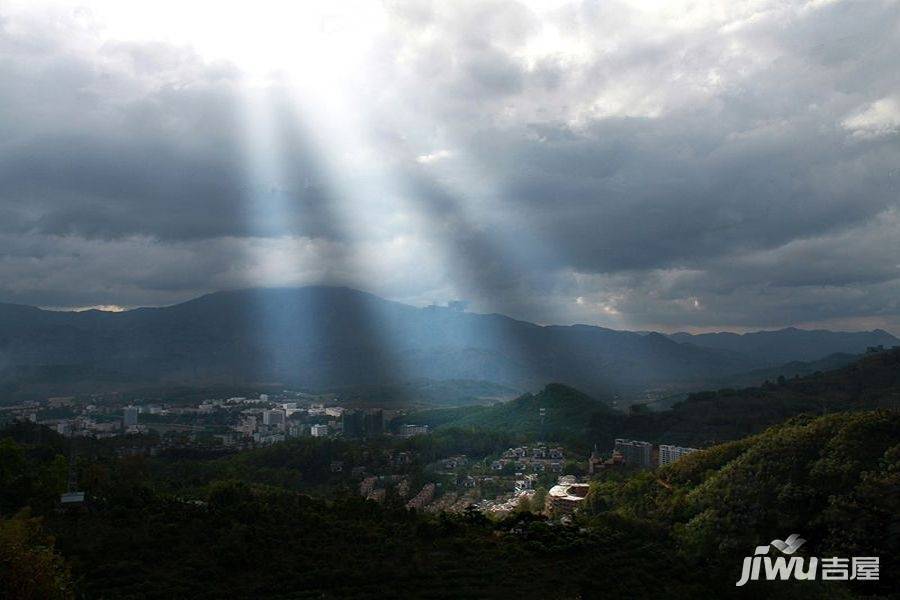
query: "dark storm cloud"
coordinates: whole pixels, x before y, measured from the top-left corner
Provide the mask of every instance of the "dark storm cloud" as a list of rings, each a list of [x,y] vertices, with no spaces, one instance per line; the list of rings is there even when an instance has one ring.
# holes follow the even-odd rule
[[[579,283],[558,286],[566,296],[593,292],[604,301],[574,312],[587,319],[618,314],[625,323],[712,326],[742,325],[775,326],[795,322],[877,315],[896,328],[895,302],[891,299],[898,276],[896,211],[898,206],[898,71],[891,66],[897,51],[898,10],[896,3],[810,5],[795,11],[766,7],[742,20],[677,30],[670,36],[633,40],[620,51],[552,72],[556,105],[549,109],[541,92],[548,86],[540,65],[523,76],[521,94],[479,118],[467,106],[458,110],[438,98],[458,96],[472,88],[451,73],[438,73],[424,90],[455,129],[459,152],[495,175],[501,192],[489,215],[499,221],[516,212],[527,225],[528,243],[554,249],[559,269],[573,271]],[[865,129],[853,116],[886,98],[895,112]],[[471,47],[487,41],[447,32],[431,38],[465,56]],[[576,10],[568,16],[572,31],[593,26],[604,17]],[[680,280],[677,288],[662,290],[658,272]],[[602,304],[607,313],[589,312]],[[588,40],[604,43],[600,33]]]
[[[501,147],[515,147],[497,170],[509,174],[505,209],[527,206],[533,228],[547,236],[548,243],[564,250],[575,268],[591,272],[643,268],[677,267],[753,250],[778,247],[793,240],[858,227],[897,204],[897,165],[900,158],[897,146],[885,142],[847,147],[837,133],[800,130],[780,131],[774,139],[726,142],[700,155],[687,148],[679,136],[660,131],[658,124],[621,124],[625,131],[606,128],[576,140],[531,142],[521,135],[517,144],[484,140],[478,145],[482,161],[495,161]]]
[[[350,102],[365,113],[363,134],[330,128],[317,113],[293,106],[288,90],[274,83],[267,92],[278,157],[271,173],[254,173],[249,149],[243,75],[227,62],[210,61],[184,45],[102,39],[76,20],[59,17],[52,28],[18,13],[0,21],[0,290],[1,298],[56,306],[163,303],[217,288],[253,283],[263,270],[268,282],[344,281],[410,302],[466,296],[478,308],[541,321],[586,321],[624,327],[771,327],[797,323],[900,327],[897,303],[900,267],[900,72],[896,68],[900,22],[897,2],[821,2],[679,6],[644,11],[626,3],[572,3],[549,9],[512,2],[455,3],[387,2],[388,30],[374,45],[364,88]],[[296,261],[295,268],[272,268],[272,255]]]

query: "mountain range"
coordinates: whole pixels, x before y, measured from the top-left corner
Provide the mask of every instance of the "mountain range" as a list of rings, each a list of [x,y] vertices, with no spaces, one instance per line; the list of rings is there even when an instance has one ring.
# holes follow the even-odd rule
[[[764,366],[769,367],[795,361],[815,361],[834,354],[859,354],[869,347],[882,346],[889,347],[899,344],[900,340],[884,330],[878,329],[872,331],[854,332],[838,332],[826,330],[807,330],[790,327],[773,331],[763,331],[740,334],[728,332],[693,334],[678,332],[667,336],[674,341],[717,350],[736,352]]]
[[[344,287],[313,286],[297,288],[268,288],[217,292],[172,306],[113,312],[98,311],[64,312],[0,303],[0,378],[7,393],[27,384],[94,382],[238,383],[273,382],[312,390],[415,381],[478,381],[522,391],[537,389],[550,382],[565,382],[599,398],[669,385],[702,387],[703,383],[790,361],[816,360],[835,352],[858,354],[870,346],[900,344],[900,340],[883,331],[849,333],[792,329],[740,335],[723,333],[695,335],[628,332],[587,325],[543,326],[495,314],[478,314],[442,307],[417,308]]]

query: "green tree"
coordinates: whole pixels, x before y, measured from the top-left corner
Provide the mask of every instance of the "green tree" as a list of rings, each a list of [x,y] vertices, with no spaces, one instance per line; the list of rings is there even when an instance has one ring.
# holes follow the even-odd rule
[[[582,476],[585,474],[586,470],[583,464],[580,462],[572,460],[568,460],[565,464],[564,471],[565,474],[569,474],[577,476]]]
[[[531,500],[531,507],[534,512],[541,512],[545,509],[546,498],[548,491],[545,487],[538,487],[535,491],[535,493]]]
[[[515,511],[517,513],[530,513],[532,510],[532,504],[528,496],[522,495],[519,499]]]
[[[26,508],[9,519],[0,520],[0,597],[21,600],[61,600],[73,598],[73,584],[68,567],[62,558],[54,551],[54,539],[43,532],[40,519],[32,517]]]
[[[21,505],[22,497],[27,490],[23,489],[26,484],[25,475],[26,471],[25,466],[26,462],[24,450],[12,438],[2,438],[0,442],[0,516],[5,510],[11,512]]]

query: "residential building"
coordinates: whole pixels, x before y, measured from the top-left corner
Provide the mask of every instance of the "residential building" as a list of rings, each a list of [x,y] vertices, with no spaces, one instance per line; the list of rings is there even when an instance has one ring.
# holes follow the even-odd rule
[[[585,483],[577,483],[565,478],[561,478],[560,483],[549,490],[547,497],[547,505],[552,516],[560,516],[572,514],[582,505],[589,491],[589,485]]]
[[[123,411],[123,423],[124,427],[132,427],[137,425],[138,421],[138,416],[139,412],[137,407],[133,406],[126,406]]]
[[[361,495],[367,497],[371,494],[375,487],[377,481],[377,477],[371,476],[364,479],[360,484],[359,490]]]
[[[262,412],[263,420],[263,425],[278,427],[283,427],[285,423],[285,411],[281,409],[275,409],[271,410],[266,410]]]
[[[251,437],[257,429],[257,418],[254,416],[245,416],[240,423],[234,429],[246,437]]]
[[[353,438],[362,437],[364,433],[364,416],[361,411],[353,410],[343,411],[341,418],[342,431],[344,436]]]
[[[444,469],[453,470],[462,467],[466,465],[468,461],[466,455],[457,455],[442,460],[440,461],[441,465]]]
[[[423,425],[407,424],[403,426],[401,431],[401,435],[408,437],[419,435],[424,435],[428,434],[428,425]]]
[[[366,435],[371,436],[376,436],[381,435],[384,431],[384,417],[382,409],[374,409],[365,412],[364,427]]]
[[[517,478],[515,482],[515,492],[520,493],[524,491],[533,490],[538,476],[532,474],[526,475],[518,473],[516,475]]]
[[[620,453],[623,457],[625,465],[634,466],[641,468],[649,468],[653,466],[653,444],[642,441],[623,439],[616,439],[614,451]]]
[[[435,483],[427,483],[416,496],[407,503],[407,508],[422,509],[433,500],[435,491]]]
[[[663,466],[674,462],[681,457],[696,451],[698,450],[694,448],[683,447],[672,445],[665,445],[661,444],[659,447],[659,466]]]
[[[392,461],[395,466],[401,466],[411,464],[413,458],[411,453],[406,451],[396,453],[392,458]]]

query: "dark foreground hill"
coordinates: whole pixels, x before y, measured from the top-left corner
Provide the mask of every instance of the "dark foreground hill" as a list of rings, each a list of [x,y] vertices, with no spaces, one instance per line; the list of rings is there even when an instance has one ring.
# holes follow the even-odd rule
[[[541,326],[498,315],[473,314],[439,307],[417,308],[346,288],[307,287],[287,289],[256,289],[214,293],[181,304],[120,312],[53,312],[25,306],[0,304],[0,397],[96,392],[138,385],[193,385],[275,383],[314,390],[371,386],[397,386],[412,382],[454,380],[464,386],[471,382],[521,391],[538,389],[549,382],[560,381],[602,398],[668,386],[701,390],[707,382],[771,364],[774,359],[756,346],[751,354],[706,341],[708,337],[694,336],[685,344],[656,333],[644,334],[587,326]],[[786,330],[778,334],[779,357],[800,361],[820,347],[820,359],[834,346],[848,352],[862,352],[868,344],[890,342],[882,333],[839,334]],[[821,337],[845,340],[836,346],[817,342]]]
[[[608,481],[593,484],[590,499],[593,513],[650,521],[669,531],[682,556],[713,578],[736,582],[740,578],[742,559],[756,547],[798,532],[806,541],[799,556],[835,557],[878,556],[881,562],[881,580],[853,583],[850,590],[865,595],[896,593],[900,580],[893,566],[900,551],[900,414],[897,410],[833,414],[818,418],[798,417],[756,435],[686,456],[668,467],[640,474],[623,483]],[[824,583],[817,591],[813,585],[794,588],[798,594],[836,592]]]
[[[893,559],[900,550],[897,517],[900,512],[900,417],[896,411],[867,411],[796,419],[758,435],[693,454],[665,469],[594,481],[584,509],[569,526],[526,512],[493,522],[478,513],[431,515],[404,510],[402,503],[377,504],[336,488],[311,498],[291,488],[310,469],[328,473],[329,451],[359,452],[340,440],[305,439],[214,461],[164,455],[150,459],[116,454],[113,440],[84,442],[79,449],[79,477],[91,500],[88,510],[59,511],[54,500],[65,485],[65,442],[47,430],[38,442],[31,424],[20,424],[0,434],[0,596],[46,598],[496,598],[758,598],[825,598],[888,597],[899,585]],[[808,541],[797,556],[880,556],[882,577],[876,582],[782,582],[735,588],[743,559],[759,545],[799,532]],[[271,477],[274,468],[292,476],[279,483]],[[470,441],[491,439],[468,433]]]

